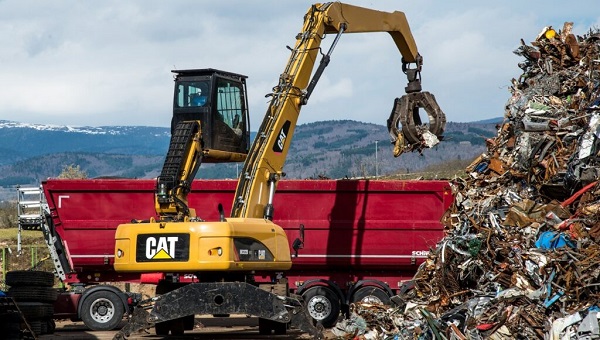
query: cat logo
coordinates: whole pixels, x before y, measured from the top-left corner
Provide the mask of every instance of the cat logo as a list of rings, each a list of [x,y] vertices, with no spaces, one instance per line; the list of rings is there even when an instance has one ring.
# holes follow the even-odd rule
[[[151,259],[158,259],[167,260],[175,258],[175,245],[179,238],[176,236],[172,236],[170,237],[161,237],[157,238],[153,237],[148,237],[146,240],[146,258],[150,260]]]
[[[136,260],[139,262],[177,261],[187,261],[189,258],[189,234],[146,234],[144,235],[138,235],[137,240]]]
[[[274,145],[273,146],[273,151],[277,153],[281,153],[283,151],[288,135],[289,130],[291,126],[291,122],[290,121],[286,121],[283,125],[281,129],[278,134],[277,139]]]
[[[285,140],[287,137],[285,133],[285,131],[281,130],[277,141],[277,145],[279,149],[283,150],[284,144],[285,144]]]

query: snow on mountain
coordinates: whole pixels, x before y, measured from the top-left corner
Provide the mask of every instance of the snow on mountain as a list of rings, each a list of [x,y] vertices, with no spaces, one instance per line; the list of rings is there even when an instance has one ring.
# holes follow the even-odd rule
[[[170,136],[170,132],[168,128],[160,127],[130,126],[101,126],[97,127],[85,126],[66,126],[47,124],[40,124],[26,123],[4,120],[0,120],[0,129],[21,128],[31,129],[41,131],[53,131],[62,132],[79,133],[93,135],[124,135],[129,134],[138,130],[143,129],[148,132],[152,132],[154,136]]]

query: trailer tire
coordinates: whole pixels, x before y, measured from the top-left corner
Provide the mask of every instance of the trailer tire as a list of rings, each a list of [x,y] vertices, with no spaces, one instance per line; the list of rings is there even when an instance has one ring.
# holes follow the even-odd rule
[[[121,299],[113,292],[105,290],[102,290],[91,293],[86,297],[81,306],[81,318],[86,326],[92,330],[99,331],[107,331],[116,328],[123,319],[124,309]]]
[[[35,286],[52,287],[54,284],[54,274],[49,272],[41,271],[30,271],[21,270],[17,271],[10,271],[6,273],[6,284],[9,286]]]
[[[391,299],[389,295],[382,289],[378,287],[372,286],[366,286],[358,289],[353,295],[351,300],[353,303],[360,302],[372,304],[376,304],[391,305]]]
[[[315,322],[319,323],[326,328],[330,328],[335,325],[339,316],[341,308],[341,303],[338,297],[330,288],[323,286],[317,286],[307,289],[302,295],[303,298],[308,312]]]
[[[7,295],[13,299],[18,302],[26,301],[35,302],[53,302],[57,300],[58,294],[54,288],[50,287],[23,286],[22,286],[14,286],[8,289]]]

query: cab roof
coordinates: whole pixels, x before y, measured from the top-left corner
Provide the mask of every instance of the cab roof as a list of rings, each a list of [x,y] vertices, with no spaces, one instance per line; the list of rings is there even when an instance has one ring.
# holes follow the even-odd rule
[[[238,78],[247,79],[247,76],[231,72],[210,68],[204,69],[197,69],[175,70],[170,71],[175,73],[179,76],[189,76],[193,77],[196,76],[209,76],[215,74],[223,75],[224,76]]]

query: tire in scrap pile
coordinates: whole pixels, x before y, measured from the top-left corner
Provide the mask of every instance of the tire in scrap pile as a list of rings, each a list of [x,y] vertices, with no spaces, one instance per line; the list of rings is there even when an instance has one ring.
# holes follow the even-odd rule
[[[54,274],[49,272],[39,271],[26,271],[11,271],[6,274],[6,282],[10,287],[6,294],[13,298],[25,318],[31,327],[32,331],[37,335],[46,334],[50,334],[54,332],[54,322],[53,318],[54,312],[54,304],[58,295],[57,290],[53,288],[54,282]]]

